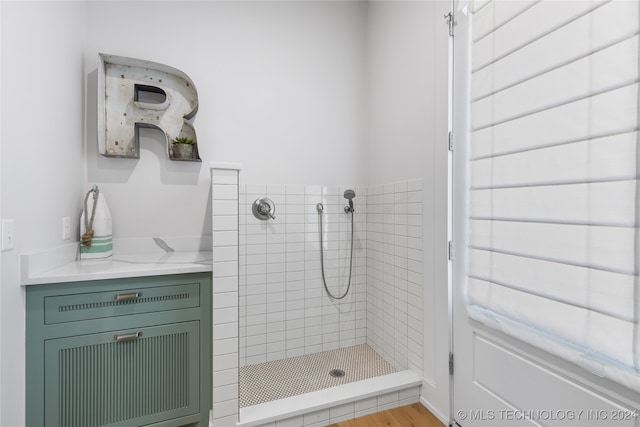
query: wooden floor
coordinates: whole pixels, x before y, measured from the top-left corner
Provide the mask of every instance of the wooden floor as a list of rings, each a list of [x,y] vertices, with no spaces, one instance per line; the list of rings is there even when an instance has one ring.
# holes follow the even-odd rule
[[[333,424],[326,427],[446,427],[435,416],[419,403],[409,405],[380,412],[362,417]]]

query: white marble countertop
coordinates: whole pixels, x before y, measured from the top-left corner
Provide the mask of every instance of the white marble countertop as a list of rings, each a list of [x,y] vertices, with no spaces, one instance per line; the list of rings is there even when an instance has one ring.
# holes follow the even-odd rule
[[[212,252],[196,248],[201,250],[177,250],[173,252],[167,252],[156,247],[141,245],[133,250],[115,251],[111,257],[104,259],[79,260],[77,254],[77,244],[63,246],[45,251],[27,254],[21,256],[22,285],[31,285],[98,280],[204,272],[212,272]]]

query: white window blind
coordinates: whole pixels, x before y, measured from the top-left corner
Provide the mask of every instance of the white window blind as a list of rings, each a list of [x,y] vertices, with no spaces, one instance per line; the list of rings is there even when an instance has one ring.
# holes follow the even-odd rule
[[[640,225],[639,76],[639,1],[510,1],[476,2],[472,22],[471,116],[468,301],[470,317],[576,363],[593,372],[640,392]]]

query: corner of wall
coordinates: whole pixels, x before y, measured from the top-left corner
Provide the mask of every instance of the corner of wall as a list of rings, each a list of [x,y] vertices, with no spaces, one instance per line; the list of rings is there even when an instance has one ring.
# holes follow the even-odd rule
[[[0,425],[24,425],[25,410],[24,383],[25,354],[24,349],[24,292],[20,285],[20,252],[62,245],[61,221],[63,217],[75,218],[79,211],[82,180],[82,163],[81,144],[83,137],[82,75],[80,65],[84,40],[84,4],[79,2],[56,3],[0,2],[1,31],[4,37],[0,36],[2,107],[0,195],[1,217],[15,219],[15,249],[1,253],[0,322],[0,348],[2,385],[0,389]],[[13,145],[7,141],[19,141]]]

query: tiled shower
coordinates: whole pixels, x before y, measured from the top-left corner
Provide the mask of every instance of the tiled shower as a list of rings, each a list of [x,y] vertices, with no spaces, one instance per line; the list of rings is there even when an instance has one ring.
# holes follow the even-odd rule
[[[239,403],[238,371],[246,367],[361,345],[369,346],[396,371],[411,370],[420,376],[422,369],[422,180],[418,179],[367,187],[308,185],[279,185],[242,183],[242,174],[235,171],[213,168],[214,302],[220,315],[214,318],[214,418],[214,425],[224,425],[236,419]],[[333,294],[343,294],[347,286],[351,237],[350,214],[343,212],[347,201],[342,195],[346,188],[355,189],[354,243],[352,284],[348,295],[343,300],[333,300],[327,296],[321,279],[319,215],[316,204],[323,203],[323,240],[326,282]],[[398,392],[387,395],[377,404],[366,398],[369,412],[418,400],[418,388],[405,392],[401,403]],[[275,205],[274,219],[257,220],[250,209],[255,200],[264,197],[271,199]],[[352,404],[343,417],[354,415],[360,406]]]
[[[422,323],[422,189],[420,179],[367,188],[357,187],[241,184],[239,188],[239,294],[240,366],[249,365],[367,343],[398,370],[411,369],[421,371]],[[324,242],[325,274],[328,286],[333,293],[344,294],[348,278],[350,242],[350,216],[343,211],[346,201],[342,195],[346,188],[354,188],[356,193],[354,223],[355,229],[352,285],[348,295],[338,302],[328,297],[323,287],[320,268],[319,214],[316,209],[317,202],[324,204]],[[267,196],[276,204],[275,220],[261,221],[252,216],[251,207],[254,200]]]

